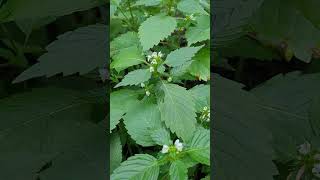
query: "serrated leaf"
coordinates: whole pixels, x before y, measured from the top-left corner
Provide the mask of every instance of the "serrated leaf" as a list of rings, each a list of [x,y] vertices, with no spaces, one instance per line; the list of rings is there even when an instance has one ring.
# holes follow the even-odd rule
[[[210,52],[209,48],[204,48],[206,49],[202,49],[193,57],[192,62],[188,70],[191,75],[196,76],[199,80],[208,81],[210,78]]]
[[[107,47],[107,26],[101,24],[98,24],[80,28],[74,31],[68,32],[62,35],[58,36],[58,40],[54,41],[46,48],[48,52],[41,56],[38,60],[39,62],[28,69],[19,75],[13,82],[15,83],[27,80],[36,77],[44,76],[49,77],[53,76],[59,73],[63,73],[64,76],[70,75],[76,73],[85,74],[89,72],[98,67],[102,67],[106,63],[107,59],[107,55],[106,51]]]
[[[190,143],[190,146],[188,150],[187,151],[191,158],[202,164],[210,165],[210,131],[205,129],[198,129],[194,134]]]
[[[74,12],[87,10],[92,8],[106,3],[106,1],[100,0],[73,0],[69,1],[61,0],[57,0],[53,1],[49,0],[31,0],[26,3],[22,0],[12,0],[6,1],[0,10],[0,22],[5,22],[26,19],[34,19],[46,17],[50,16],[52,17],[56,17],[65,15],[70,14]],[[41,8],[38,6],[41,5]]]
[[[150,135],[153,141],[157,144],[162,146],[163,145],[168,145],[172,144],[172,141],[170,137],[170,134],[167,129],[163,128],[162,128],[152,131]]]
[[[142,53],[141,49],[136,46],[133,46],[122,50],[117,54],[113,57],[113,60],[111,64],[110,63],[110,67],[115,69],[119,72],[129,67],[140,64],[145,62],[145,58],[143,54]]]
[[[194,99],[196,111],[199,112],[205,107],[210,107],[210,85],[205,85],[201,84],[201,85],[194,86],[194,87],[188,90],[193,98]]]
[[[138,69],[130,72],[123,78],[121,82],[117,84],[114,88],[120,87],[120,86],[137,85],[144,82],[148,81],[151,77],[151,71],[150,73],[149,69]]]
[[[157,180],[159,175],[159,166],[157,162],[157,159],[150,155],[146,154],[137,154],[131,157],[130,157],[125,161],[115,170],[114,171],[110,178],[112,180],[125,180],[123,179],[130,180],[140,180],[144,179],[153,180]]]
[[[148,50],[159,43],[160,41],[165,39],[166,38],[171,35],[171,34],[175,29],[177,25],[176,19],[172,17],[160,15],[156,15],[158,16],[153,16],[144,21],[139,28],[139,37],[143,48],[143,52]]]
[[[185,34],[189,46],[195,43],[203,41],[210,39],[210,16],[203,15],[196,18],[197,24],[193,27],[189,27],[186,32],[186,36]]]
[[[128,32],[126,33],[121,35],[114,39],[110,44],[110,56],[112,57],[116,54],[120,52],[121,52],[121,50],[129,48],[135,46],[133,47],[137,47],[137,44],[141,43],[139,41],[139,39],[138,34],[135,32]]]
[[[194,131],[195,131],[196,118],[194,103],[188,91],[184,88],[178,85],[174,84],[166,84],[162,82],[161,87],[160,87],[164,93],[164,98],[159,104],[161,115],[161,120],[165,122],[166,126],[174,133],[176,133],[178,137],[180,137],[185,141],[191,138]]]
[[[195,1],[197,0],[183,0],[179,2],[177,6],[178,10],[186,14],[201,14],[208,15],[208,14],[201,5],[199,1],[199,0]]]
[[[191,58],[204,46],[200,46],[196,47],[183,47],[173,51],[166,57],[165,64],[169,65],[170,66],[175,67],[180,66],[186,63],[186,62],[191,60]]]
[[[110,140],[110,173],[112,173],[114,169],[116,169],[120,164],[122,160],[122,148],[120,140],[120,136],[117,134],[119,133],[115,133],[111,135]]]
[[[178,160],[174,161],[173,161],[171,165],[169,170],[170,180],[187,180],[188,178],[188,170],[184,163],[182,161]]]
[[[151,146],[155,145],[155,143],[151,137],[151,133],[155,130],[161,128],[162,126],[159,109],[158,109],[157,105],[144,100],[145,101],[141,101],[137,104],[123,117],[125,126],[128,131],[128,133],[131,137],[132,139],[136,141],[137,144],[144,146]]]
[[[110,132],[114,129],[119,122],[119,121],[128,110],[129,110],[138,103],[138,97],[139,93],[135,91],[126,89],[122,89],[111,93],[110,96]]]

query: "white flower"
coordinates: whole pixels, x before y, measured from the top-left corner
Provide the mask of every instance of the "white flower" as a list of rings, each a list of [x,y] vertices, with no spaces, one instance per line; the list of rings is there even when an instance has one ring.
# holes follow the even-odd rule
[[[179,139],[177,139],[174,144],[176,148],[179,152],[182,151],[183,148],[183,144],[181,143]]]
[[[163,56],[162,52],[160,52],[162,51],[158,52],[158,57],[162,58]]]
[[[208,109],[208,107],[206,105],[203,109],[203,111],[207,111]]]
[[[147,57],[147,61],[150,62],[150,61],[152,57],[153,56],[149,55]]]
[[[140,84],[143,89],[145,86],[145,85],[146,84],[142,83]]]
[[[167,81],[170,82],[172,81],[172,77],[168,77]]]
[[[157,64],[157,63],[156,59],[153,59],[151,63],[152,64]]]
[[[165,145],[163,145],[161,152],[161,153],[165,154],[163,153],[168,153],[169,149],[169,146]]]
[[[151,66],[149,69],[149,70],[151,73],[154,72],[154,67]]]
[[[308,154],[311,150],[311,146],[308,142],[304,142],[306,143],[300,145],[298,148],[298,152],[303,155],[304,155]]]
[[[154,52],[150,55],[154,58],[156,58],[158,56],[157,53],[158,52]]]
[[[149,96],[150,96],[150,91],[146,91],[146,95]]]
[[[316,164],[315,164],[312,170],[312,172],[315,176],[320,178],[320,163]]]

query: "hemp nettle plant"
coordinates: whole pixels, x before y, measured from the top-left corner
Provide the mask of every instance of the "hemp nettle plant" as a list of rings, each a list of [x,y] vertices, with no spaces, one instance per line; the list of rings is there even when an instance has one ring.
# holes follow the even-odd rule
[[[210,77],[210,1],[186,0],[113,0],[110,4],[110,14],[111,18],[110,27],[110,55],[111,59],[110,70],[111,87],[110,104],[110,123],[111,143],[110,148],[111,166],[111,180],[126,179],[141,179],[145,180],[166,179],[180,180],[189,179],[209,179],[210,169],[210,89],[209,83]]]

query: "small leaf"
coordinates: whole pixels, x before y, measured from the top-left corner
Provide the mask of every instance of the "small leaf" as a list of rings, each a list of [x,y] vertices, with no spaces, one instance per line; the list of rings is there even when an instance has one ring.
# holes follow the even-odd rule
[[[123,50],[135,46],[133,47],[137,47],[137,44],[139,44],[139,38],[137,33],[135,32],[128,32],[126,33],[121,35],[114,39],[110,44],[110,56],[112,57],[116,54],[122,51]]]
[[[204,46],[202,45],[203,46],[193,47],[186,47],[180,48],[174,51],[169,54],[168,55],[165,62],[168,65],[174,67],[180,66],[187,62],[188,61],[190,61],[193,56]]]
[[[201,14],[208,15],[208,14],[201,5],[198,0],[197,1],[195,0],[183,0],[179,2],[177,6],[178,10],[179,10],[184,13],[187,14]]]
[[[191,141],[190,145],[190,149],[187,150],[191,158],[203,164],[210,165],[210,131],[205,129],[200,129],[196,131]]]
[[[170,167],[169,173],[170,177],[170,180],[187,180],[188,178],[188,170],[184,163],[179,160],[177,160],[173,162],[172,163]]]
[[[189,68],[189,73],[194,76],[195,76],[200,80],[208,81],[210,78],[210,52],[209,48],[204,48],[206,49],[201,49],[193,58],[192,63]]]
[[[142,54],[141,50],[136,46],[133,46],[126,49],[124,49],[117,54],[113,57],[113,61],[110,65],[112,69],[113,68],[117,70],[119,72],[129,67],[143,63],[145,61],[145,57]]]
[[[191,27],[187,29],[186,34],[186,36],[188,43],[189,46],[195,43],[210,39],[210,16],[202,15],[204,16],[199,16],[197,19],[197,24],[195,27]]]
[[[123,80],[114,87],[115,88],[122,86],[133,85],[137,85],[144,82],[149,80],[151,77],[151,71],[150,73],[149,69],[138,69],[133,71],[132,71],[125,76]]]
[[[130,157],[125,161],[115,170],[114,171],[110,178],[112,180],[142,180],[146,179],[147,180],[157,180],[159,175],[159,166],[157,162],[157,159],[150,155],[146,154],[137,154],[131,157]]]
[[[110,142],[110,173],[112,173],[114,169],[116,169],[120,164],[122,160],[122,148],[119,135],[116,133],[115,133],[111,135]]]
[[[157,15],[158,16],[153,16],[144,21],[139,28],[139,37],[143,48],[143,52],[148,50],[159,43],[162,40],[166,38],[171,35],[171,34],[175,29],[177,25],[176,19],[172,17],[167,16]]]

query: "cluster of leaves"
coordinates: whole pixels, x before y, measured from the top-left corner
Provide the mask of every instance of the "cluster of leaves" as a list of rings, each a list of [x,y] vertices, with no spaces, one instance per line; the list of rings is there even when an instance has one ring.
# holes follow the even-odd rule
[[[209,129],[210,113],[210,88],[209,84],[210,74],[210,14],[209,1],[187,0],[139,0],[135,1],[127,0],[112,0],[110,6],[111,26],[110,39],[111,37],[110,50],[111,63],[110,68],[111,89],[110,104],[110,131],[113,143],[110,148],[112,180],[125,179],[165,179],[184,180],[190,178],[209,178],[210,156],[210,133]]]
[[[214,118],[213,164],[215,171],[214,177],[218,179],[244,179],[249,180],[259,179],[266,180],[297,179],[302,180],[319,179],[319,138],[320,123],[319,108],[320,81],[318,47],[320,40],[319,14],[315,8],[319,2],[311,0],[301,1],[295,0],[291,1],[263,0],[234,1],[230,0],[224,1],[216,1],[217,6],[213,7],[214,25],[213,39],[214,59],[212,63],[216,72],[228,78],[221,77],[217,74],[213,74],[214,78],[212,82],[215,92],[212,98]]]
[[[13,67],[21,74],[13,79],[7,78],[17,84],[10,84],[10,87],[24,87],[8,94],[0,100],[0,146],[1,172],[0,179],[84,179],[103,179],[108,177],[107,173],[105,140],[106,136],[105,129],[107,124],[103,120],[106,116],[105,108],[106,104],[106,85],[101,82],[98,72],[98,68],[103,68],[107,62],[107,26],[101,17],[95,16],[96,20],[89,20],[85,22],[75,22],[67,28],[63,22],[66,14],[71,19],[77,13],[97,14],[98,10],[102,15],[107,4],[104,0],[72,0],[68,1],[34,0],[26,2],[19,0],[0,1],[0,68]],[[62,19],[63,28],[56,28],[57,32],[62,34],[57,37],[42,36],[54,34],[53,32],[46,33],[47,24],[60,25]],[[41,76],[53,77],[49,79],[37,78]],[[30,78],[35,78],[30,84]],[[6,78],[7,73],[0,82]],[[63,78],[68,75],[75,75]],[[60,18],[60,22],[55,21]]]

